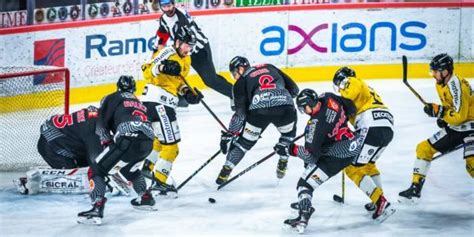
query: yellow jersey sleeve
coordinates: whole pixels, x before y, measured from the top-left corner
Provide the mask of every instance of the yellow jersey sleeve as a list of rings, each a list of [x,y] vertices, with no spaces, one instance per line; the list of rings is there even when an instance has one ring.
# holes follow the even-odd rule
[[[463,78],[458,78],[455,74],[446,85],[436,85],[436,88],[441,101],[442,105],[445,109],[445,112],[442,119],[446,122],[451,125],[459,125],[469,120],[474,120],[474,98],[472,95],[471,89],[468,81]]]

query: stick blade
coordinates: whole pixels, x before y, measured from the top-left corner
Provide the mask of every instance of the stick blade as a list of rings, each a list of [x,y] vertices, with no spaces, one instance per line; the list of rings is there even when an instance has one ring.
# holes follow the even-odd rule
[[[407,69],[408,65],[407,58],[404,54],[402,57],[403,73],[403,82],[406,83],[407,83]]]
[[[334,196],[333,194],[333,200],[336,202],[340,203],[344,203],[344,199],[340,196],[335,194]]]

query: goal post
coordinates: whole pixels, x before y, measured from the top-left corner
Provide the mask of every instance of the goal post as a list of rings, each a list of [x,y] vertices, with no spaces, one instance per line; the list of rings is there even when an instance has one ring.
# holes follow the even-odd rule
[[[63,67],[45,66],[12,66],[10,67],[0,67],[0,171],[10,171],[25,170],[33,166],[46,165],[37,150],[37,144],[40,134],[40,125],[52,116],[56,114],[69,114],[70,74],[68,69]]]

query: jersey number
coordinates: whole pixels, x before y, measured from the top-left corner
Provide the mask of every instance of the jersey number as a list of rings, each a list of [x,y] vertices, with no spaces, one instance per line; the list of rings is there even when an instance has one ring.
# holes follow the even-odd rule
[[[274,89],[276,88],[276,84],[274,82],[273,84],[274,78],[272,76],[268,75],[262,75],[259,79],[260,88],[261,90]]]
[[[383,102],[382,104],[381,99],[378,94],[375,93],[371,87],[369,90],[369,92],[372,96],[374,101],[373,100],[372,104],[377,105],[383,105]]]
[[[138,116],[142,122],[146,122],[148,121],[147,117],[143,112],[138,110],[134,110],[132,113],[133,116]]]
[[[344,136],[349,139],[353,139],[354,137],[354,135],[348,127],[343,127],[345,128],[342,128],[338,130],[336,135],[335,140],[338,141],[342,140],[343,136]]]
[[[63,115],[58,115],[54,116],[52,120],[55,127],[60,128],[64,128],[65,126],[69,126],[73,124],[73,119],[71,114],[67,114]]]

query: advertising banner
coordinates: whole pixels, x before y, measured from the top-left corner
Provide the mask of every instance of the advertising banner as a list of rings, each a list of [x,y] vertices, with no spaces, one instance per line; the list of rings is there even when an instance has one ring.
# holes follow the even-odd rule
[[[237,54],[248,57],[252,63],[272,63],[280,67],[297,68],[350,64],[398,64],[402,55],[407,55],[412,62],[428,62],[434,54],[446,52],[454,57],[457,62],[473,62],[472,33],[472,20],[473,8],[433,8],[357,9],[323,10],[274,11],[197,15],[195,20],[209,38],[217,71],[228,71],[228,61]],[[91,25],[83,27],[66,28],[0,35],[0,61],[6,65],[56,65],[38,56],[38,45],[54,42],[57,46],[51,53],[55,63],[62,63],[71,70],[71,87],[95,86],[114,82],[121,75],[126,73],[142,79],[140,67],[145,61],[150,59],[159,19],[128,22]]]

